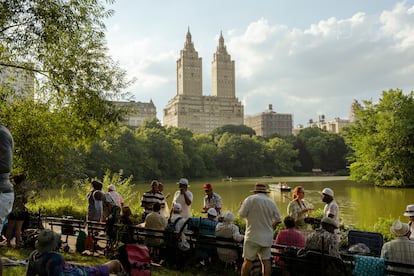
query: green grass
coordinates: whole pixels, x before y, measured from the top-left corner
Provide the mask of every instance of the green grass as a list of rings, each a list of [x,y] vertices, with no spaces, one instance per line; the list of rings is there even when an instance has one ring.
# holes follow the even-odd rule
[[[238,273],[225,269],[223,265],[216,264],[208,267],[186,266],[183,271],[179,271],[175,270],[162,266],[152,266],[152,271],[151,275],[155,276],[174,275],[185,275],[183,276],[192,275],[199,275],[203,276],[222,275],[232,276],[239,275]],[[108,259],[104,257],[90,256],[86,256],[76,253],[65,253],[61,252],[67,262],[90,266],[95,265],[99,265],[104,263],[108,261]],[[12,258],[18,260],[23,260],[27,259],[29,255],[32,250],[26,249],[17,249],[1,248],[1,257],[7,257]],[[10,276],[18,276],[25,275],[26,271],[26,267],[22,266],[10,266],[8,267],[3,267],[3,275]]]

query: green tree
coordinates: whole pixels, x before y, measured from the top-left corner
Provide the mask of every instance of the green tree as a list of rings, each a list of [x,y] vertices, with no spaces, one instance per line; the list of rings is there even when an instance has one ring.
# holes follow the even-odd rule
[[[263,175],[264,147],[260,141],[247,135],[237,135],[226,133],[224,133],[221,138],[218,144],[217,161],[217,167],[222,171],[223,175],[236,176],[252,176]]]
[[[265,169],[265,175],[292,175],[294,172],[294,167],[298,165],[297,163],[299,163],[297,158],[298,154],[298,150],[293,149],[293,145],[280,138],[275,137],[264,143],[265,150],[264,151],[265,160],[263,166]]]
[[[0,113],[0,119],[11,128],[12,133],[17,141],[24,141],[26,133],[36,132],[33,128],[40,126],[34,122],[44,122],[43,127],[47,129],[49,124],[54,126],[55,134],[47,137],[50,133],[39,131],[37,140],[48,141],[49,145],[61,143],[62,137],[68,137],[63,145],[74,151],[102,135],[106,131],[110,131],[109,126],[118,121],[120,114],[107,100],[119,98],[124,96],[121,91],[129,85],[124,71],[107,55],[104,21],[113,11],[107,11],[100,0],[78,0],[68,1],[52,0],[48,1],[38,0],[9,0],[0,2],[0,69],[27,71],[34,74],[36,82],[35,100],[46,104],[52,113],[48,117],[38,112],[28,112],[23,119],[18,113],[20,109]],[[35,177],[36,167],[49,167],[58,157],[67,163],[66,174],[81,171],[81,162],[75,158],[76,154],[70,151],[56,151],[61,155],[55,156],[52,151],[42,151],[40,147],[27,147],[28,143],[21,143],[16,154],[16,166],[20,166],[17,170],[32,172],[30,177]],[[18,100],[14,91],[3,86],[0,90],[0,96],[9,100],[0,102],[0,108],[5,111],[10,102]],[[28,157],[22,154],[29,151],[32,156],[38,156],[37,162],[28,162],[22,160]],[[57,127],[54,120],[64,120],[64,127]],[[15,121],[21,119],[34,124],[24,124]],[[59,137],[54,141],[50,140]]]
[[[347,140],[354,152],[350,167],[351,179],[359,181],[369,181],[377,185],[384,186],[406,186],[414,184],[414,162],[412,157],[414,152],[414,96],[413,91],[406,95],[399,89],[382,92],[382,98],[376,104],[371,101],[365,101],[362,107],[356,107],[354,111],[358,120],[347,129],[346,136]]]

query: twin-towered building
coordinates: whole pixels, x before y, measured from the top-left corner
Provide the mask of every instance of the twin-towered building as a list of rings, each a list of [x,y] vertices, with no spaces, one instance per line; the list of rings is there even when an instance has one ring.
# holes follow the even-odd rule
[[[235,79],[235,63],[231,58],[227,51],[222,34],[220,34],[219,43],[216,51],[213,56],[212,67],[212,91],[210,96],[203,95],[202,74],[202,58],[199,57],[193,43],[190,31],[188,30],[183,50],[180,51],[180,57],[177,61],[177,88],[176,95],[168,103],[164,109],[163,118],[163,125],[190,129],[195,133],[209,133],[216,128],[227,124],[236,125],[242,125],[244,122],[244,108],[242,104],[236,96]]]

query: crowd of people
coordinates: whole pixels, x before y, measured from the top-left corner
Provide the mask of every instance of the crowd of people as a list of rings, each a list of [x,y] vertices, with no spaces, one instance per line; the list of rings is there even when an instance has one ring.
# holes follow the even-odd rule
[[[229,211],[223,212],[223,204],[221,196],[213,191],[212,183],[205,183],[202,188],[205,192],[202,211],[207,217],[191,217],[191,208],[193,198],[188,179],[182,178],[177,182],[178,190],[174,193],[170,209],[167,200],[171,194],[164,195],[162,183],[154,179],[151,183],[151,189],[143,194],[140,205],[144,208],[141,225],[153,229],[166,230],[171,228],[178,234],[176,247],[185,253],[189,248],[186,234],[196,231],[199,236],[213,236],[232,239],[237,242],[243,242],[242,255],[241,275],[250,275],[254,262],[260,261],[261,265],[262,275],[271,275],[271,264],[273,260],[283,267],[283,262],[279,257],[272,258],[272,245],[276,244],[320,252],[335,258],[340,258],[340,210],[331,188],[324,188],[321,192],[321,199],[325,204],[319,228],[314,230],[310,227],[313,205],[305,199],[305,190],[301,185],[293,188],[292,199],[287,206],[287,216],[283,218],[284,228],[274,237],[275,226],[283,221],[280,212],[275,202],[266,195],[269,191],[266,184],[257,183],[249,196],[242,201],[238,215],[246,220],[246,229],[244,235],[234,223],[235,215]],[[16,175],[10,178],[14,144],[12,136],[6,127],[0,123],[0,233],[7,217],[8,223],[3,246],[11,246],[11,241],[14,237],[17,248],[22,243],[22,226],[26,215],[27,189],[24,175]],[[107,275],[124,271],[120,261],[114,260],[100,266],[81,266],[67,263],[57,251],[60,246],[60,236],[51,230],[43,230],[38,237],[35,250],[29,255],[27,275],[59,275],[76,271],[83,275]],[[87,198],[88,203],[87,220],[102,222],[119,222],[125,225],[134,225],[131,209],[127,206],[113,183],[107,187],[107,191],[103,191],[103,183],[93,179]],[[403,215],[409,219],[408,224],[396,219],[389,230],[396,238],[384,244],[381,251],[381,259],[389,261],[410,264],[414,264],[414,205],[408,205]],[[212,247],[211,245],[198,246],[195,256],[201,265],[205,265],[216,257],[226,263],[234,265],[240,259],[238,250],[231,248]],[[145,243],[150,247],[158,248],[166,240],[162,237],[146,237]],[[132,232],[126,235],[125,242],[133,242]],[[397,268],[401,271],[413,272],[407,268]],[[3,259],[0,263],[0,272],[6,259]],[[161,252],[151,252],[156,255]]]

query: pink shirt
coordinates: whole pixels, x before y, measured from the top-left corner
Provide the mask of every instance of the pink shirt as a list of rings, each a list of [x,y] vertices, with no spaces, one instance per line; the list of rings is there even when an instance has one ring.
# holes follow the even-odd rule
[[[279,231],[277,236],[274,242],[274,244],[284,245],[289,246],[293,246],[299,248],[304,248],[305,246],[305,241],[303,233],[301,231],[294,229],[285,229]],[[279,260],[279,256],[275,256],[274,258],[276,262]],[[281,249],[277,249],[278,252],[281,252]]]

